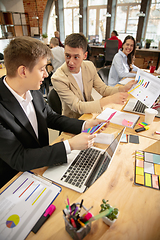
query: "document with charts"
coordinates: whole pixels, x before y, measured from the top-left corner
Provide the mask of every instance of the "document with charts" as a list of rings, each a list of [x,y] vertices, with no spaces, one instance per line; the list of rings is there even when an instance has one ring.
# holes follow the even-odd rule
[[[137,83],[131,88],[130,93],[132,95],[137,99],[139,100],[148,107],[151,107],[154,103],[160,94],[160,79],[153,75],[149,73],[143,71],[139,69],[137,72],[136,77]]]
[[[61,191],[61,187],[54,184],[50,181],[48,181],[41,177],[35,175],[29,172],[25,172],[19,177],[7,188],[0,194],[0,239],[7,240],[20,240],[25,239],[35,224],[48,207],[51,204]]]

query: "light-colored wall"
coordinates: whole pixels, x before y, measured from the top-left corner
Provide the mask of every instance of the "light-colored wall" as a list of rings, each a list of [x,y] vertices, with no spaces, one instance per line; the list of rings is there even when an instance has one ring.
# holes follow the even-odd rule
[[[23,0],[0,0],[0,10],[3,11],[19,12],[24,12]]]

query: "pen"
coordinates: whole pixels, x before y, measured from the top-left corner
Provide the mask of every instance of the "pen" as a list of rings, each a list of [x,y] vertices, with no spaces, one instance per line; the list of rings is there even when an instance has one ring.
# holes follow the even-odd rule
[[[77,205],[76,207],[73,214],[74,216],[76,214],[79,208]]]
[[[67,202],[69,207],[70,215],[71,213],[71,206],[70,205],[68,195],[67,197]]]
[[[159,131],[155,131],[156,134],[160,134],[160,132]]]
[[[140,128],[134,130],[137,132],[139,132],[144,131],[149,129],[149,126],[147,126]]]
[[[52,203],[46,210],[45,212],[40,218],[37,222],[32,229],[33,232],[36,233],[37,233],[37,232],[40,228],[45,222],[52,214],[55,210],[56,208]]]

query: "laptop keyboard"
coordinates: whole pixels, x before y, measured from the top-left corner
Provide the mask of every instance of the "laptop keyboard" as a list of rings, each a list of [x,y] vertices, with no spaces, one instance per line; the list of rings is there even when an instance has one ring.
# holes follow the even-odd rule
[[[138,100],[136,104],[133,109],[133,111],[141,113],[144,113],[144,110],[148,107],[142,103],[142,102]]]
[[[62,177],[61,180],[75,186],[80,188],[85,181],[90,172],[91,171],[94,164],[101,152],[101,151],[92,148],[88,148],[88,149],[80,151],[80,152],[77,156],[73,161]]]

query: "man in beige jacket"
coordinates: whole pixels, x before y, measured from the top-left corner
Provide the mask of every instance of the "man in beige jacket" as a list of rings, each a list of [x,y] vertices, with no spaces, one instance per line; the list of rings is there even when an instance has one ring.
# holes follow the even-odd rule
[[[65,44],[65,63],[53,74],[52,79],[52,83],[54,88],[57,92],[61,99],[63,107],[63,114],[69,117],[78,118],[85,113],[100,113],[103,109],[103,107],[110,103],[124,104],[128,96],[128,91],[135,83],[134,79],[124,86],[116,87],[110,87],[105,84],[100,78],[97,73],[96,69],[91,61],[84,61],[87,56],[87,41],[84,35],[78,33],[74,33],[66,37]],[[92,88],[95,88],[96,91],[104,97],[98,100],[93,100],[92,95],[91,97]]]

